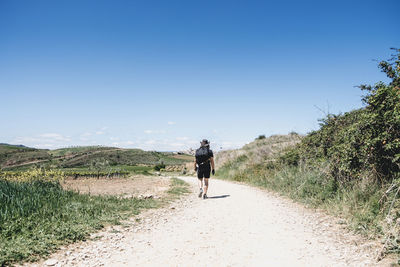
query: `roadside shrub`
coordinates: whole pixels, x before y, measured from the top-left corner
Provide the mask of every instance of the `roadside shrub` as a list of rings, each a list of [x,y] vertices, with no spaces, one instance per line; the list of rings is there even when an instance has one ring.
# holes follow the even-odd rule
[[[161,171],[159,170],[165,169],[166,165],[162,162],[154,166],[154,170],[157,171]]]
[[[290,148],[285,150],[279,157],[279,163],[286,165],[292,166],[296,166],[299,164],[300,158],[300,152],[297,146]]]
[[[373,86],[369,85],[360,85],[361,89],[367,92],[363,99],[366,106],[364,108],[337,115],[330,114],[325,118],[321,120],[320,129],[312,132],[302,139],[300,146],[301,159],[312,165],[318,164],[322,161],[330,162],[331,175],[337,179],[344,182],[354,179],[361,179],[364,172],[370,172],[381,184],[392,180],[392,174],[400,171],[400,80],[399,76],[400,68],[400,50],[396,49],[397,54],[390,60],[380,62],[379,67],[392,81],[388,84],[379,82]],[[289,151],[283,158],[291,158],[293,151]]]

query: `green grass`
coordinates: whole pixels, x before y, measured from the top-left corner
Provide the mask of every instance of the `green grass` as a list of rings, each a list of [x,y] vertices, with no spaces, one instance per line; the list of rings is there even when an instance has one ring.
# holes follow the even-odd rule
[[[143,209],[158,207],[188,191],[187,186],[183,181],[174,178],[169,191],[170,197],[166,200],[127,198],[119,198],[115,196],[92,196],[64,190],[58,183],[42,182],[38,181],[30,183],[0,181],[0,266],[17,262],[34,261],[55,251],[59,246],[73,242],[86,239],[90,233],[102,228],[108,224],[119,224],[122,220],[137,214]]]
[[[124,170],[132,172],[137,173],[147,172],[153,170],[153,166],[147,166],[141,165],[135,166],[121,165],[116,166],[121,169]]]
[[[166,192],[173,195],[181,195],[187,193],[191,192],[190,191],[188,188],[188,184],[182,180],[177,178],[171,178],[171,188]]]

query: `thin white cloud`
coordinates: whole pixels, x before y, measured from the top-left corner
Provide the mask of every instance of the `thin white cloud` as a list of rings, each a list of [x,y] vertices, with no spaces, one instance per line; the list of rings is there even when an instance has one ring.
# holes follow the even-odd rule
[[[58,138],[63,137],[59,134],[55,133],[46,133],[39,135],[40,137],[49,138]]]
[[[85,141],[89,140],[89,137],[92,136],[92,133],[88,132],[84,132],[86,133],[82,133],[79,138],[81,141]]]
[[[149,130],[145,130],[144,133],[149,134],[164,134],[167,132],[164,130],[153,130],[147,129]]]
[[[41,138],[57,141],[70,141],[70,139],[69,138],[57,133],[45,133],[38,136]]]
[[[34,142],[40,141],[40,139],[31,137],[19,137],[15,138],[12,142],[13,143],[22,144],[26,144]]]
[[[102,135],[106,133],[105,131],[109,128],[107,127],[101,127],[99,130],[95,131],[95,134],[98,135]]]
[[[170,125],[175,125],[177,123],[173,121],[168,121],[167,124]]]
[[[112,142],[111,144],[112,146],[121,147],[131,147],[136,144],[136,142],[129,140],[128,141]]]
[[[171,147],[177,147],[182,148],[186,145],[183,143],[170,143],[169,145],[173,146]]]
[[[22,144],[28,146],[40,148],[48,148],[50,149],[59,147],[66,146],[71,142],[71,140],[70,136],[65,136],[61,134],[55,133],[44,133],[34,136],[24,136],[15,138],[12,142],[13,143],[18,144]]]
[[[35,147],[42,148],[53,149],[58,147],[54,144],[38,144],[36,145],[35,146]]]
[[[184,137],[179,137],[163,138],[159,139],[153,138],[137,140],[137,142],[135,142],[135,147],[146,150],[165,151],[183,151],[196,147],[198,142],[188,137],[182,136]]]

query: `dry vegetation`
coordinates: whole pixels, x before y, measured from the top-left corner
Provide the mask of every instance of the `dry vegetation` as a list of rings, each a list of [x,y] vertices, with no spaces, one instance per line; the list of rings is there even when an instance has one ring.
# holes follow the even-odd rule
[[[298,143],[299,143],[302,137],[296,133],[292,133],[288,135],[274,135],[267,138],[258,138],[254,141],[246,145],[239,149],[222,151],[216,154],[215,158],[216,162],[216,166],[224,166],[228,164],[242,159],[244,162],[244,164],[240,164],[239,168],[242,170],[245,169],[251,165],[264,163],[268,161],[274,161],[281,151]]]

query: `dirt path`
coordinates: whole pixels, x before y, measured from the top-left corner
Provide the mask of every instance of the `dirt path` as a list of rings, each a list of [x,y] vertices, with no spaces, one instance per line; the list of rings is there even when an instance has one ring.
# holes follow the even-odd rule
[[[367,241],[346,231],[340,221],[324,214],[307,209],[291,201],[262,190],[247,186],[213,179],[209,193],[210,199],[200,201],[194,193],[166,208],[150,211],[143,214],[143,220],[140,224],[133,221],[132,225],[98,234],[101,238],[99,240],[82,243],[65,249],[53,256],[55,265],[103,266],[388,266],[389,259],[377,263],[374,259],[379,247],[378,242]],[[197,192],[196,179],[189,177],[181,178],[190,183]]]

